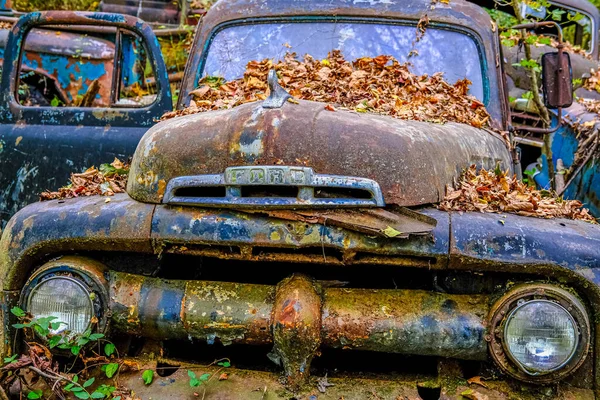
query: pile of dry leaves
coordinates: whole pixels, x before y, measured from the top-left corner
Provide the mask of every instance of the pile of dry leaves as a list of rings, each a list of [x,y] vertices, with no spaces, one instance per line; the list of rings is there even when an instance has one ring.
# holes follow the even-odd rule
[[[83,196],[100,195],[112,196],[116,193],[121,193],[125,191],[129,169],[129,164],[122,162],[116,158],[111,164],[102,164],[99,168],[91,167],[82,173],[71,174],[70,183],[56,191],[46,191],[40,194],[40,201],[48,200],[70,198]]]
[[[590,72],[590,77],[584,81],[583,88],[588,89],[586,90],[596,91],[600,93],[600,69],[596,70],[592,69]]]
[[[399,119],[425,121],[438,123],[453,122],[465,123],[479,128],[487,126],[489,117],[484,105],[468,93],[470,81],[463,78],[452,85],[444,80],[442,73],[418,76],[411,73],[407,64],[401,64],[391,56],[381,55],[374,58],[361,58],[352,62],[346,61],[340,51],[332,51],[325,60],[317,60],[307,54],[302,61],[298,60],[295,53],[288,53],[281,62],[275,64],[270,60],[248,62],[243,78],[227,82],[223,78],[205,77],[199,83],[199,88],[191,92],[195,99],[187,109],[166,113],[163,119],[206,111],[231,108],[241,104],[262,100],[267,97],[267,77],[269,69],[275,69],[278,73],[280,84],[296,99],[317,101],[327,103],[326,109],[334,111],[336,107],[350,110],[388,115]]]
[[[494,171],[489,171],[482,169],[478,172],[474,165],[465,171],[456,190],[448,186],[445,199],[440,203],[439,208],[446,211],[471,211],[509,213],[515,213],[520,215],[544,218],[552,218],[557,217],[596,222],[586,209],[582,207],[582,203],[577,200],[564,200],[553,196],[548,192],[534,189],[521,181],[498,169]]]

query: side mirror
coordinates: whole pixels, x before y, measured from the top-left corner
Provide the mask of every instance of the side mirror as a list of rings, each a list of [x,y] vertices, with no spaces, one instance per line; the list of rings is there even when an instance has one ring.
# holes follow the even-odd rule
[[[542,82],[545,106],[552,109],[569,107],[573,102],[573,77],[569,53],[561,52],[546,53],[542,57]]]

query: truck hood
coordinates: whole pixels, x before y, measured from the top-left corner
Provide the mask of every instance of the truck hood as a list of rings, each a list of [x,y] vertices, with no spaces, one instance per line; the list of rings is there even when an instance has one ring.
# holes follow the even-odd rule
[[[439,124],[395,119],[391,117],[340,110],[328,111],[323,103],[300,100],[298,104],[287,102],[280,108],[264,108],[261,102],[245,104],[228,110],[207,112],[180,117],[159,123],[145,134],[138,146],[132,161],[127,190],[131,197],[141,202],[161,203],[169,180],[177,177],[224,173],[225,169],[232,166],[277,165],[310,167],[317,173],[368,178],[379,182],[386,204],[410,206],[439,202],[443,199],[446,185],[454,182],[465,168],[472,164],[491,169],[499,162],[504,169],[512,167],[510,154],[502,138],[493,132],[457,123]]]

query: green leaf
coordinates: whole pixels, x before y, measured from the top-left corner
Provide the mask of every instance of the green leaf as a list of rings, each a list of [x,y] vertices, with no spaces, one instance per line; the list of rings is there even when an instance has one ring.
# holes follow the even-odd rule
[[[74,355],[79,355],[81,348],[82,347],[75,345],[77,346],[72,346],[71,349],[71,353]]]
[[[199,380],[203,382],[208,381],[209,377],[210,379],[211,374],[207,373],[204,374],[199,377]]]
[[[85,391],[80,391],[82,392],[74,392],[75,397],[79,398],[80,399],[89,399],[90,397],[89,393]]]
[[[79,376],[75,375],[72,380],[73,382],[77,383],[78,381],[78,377]]]
[[[525,92],[520,96],[524,99],[528,100],[532,100],[533,98],[533,93],[530,91],[526,91],[528,92]]]
[[[12,314],[20,318],[25,316],[26,315],[25,311],[20,308],[15,306],[16,307],[11,308],[11,310],[10,310]]]
[[[551,11],[551,16],[554,21],[561,21],[563,13],[564,15],[565,13],[565,11],[560,9],[555,9]]]
[[[20,324],[13,324],[12,326],[17,329],[21,329],[29,326],[27,325],[29,324],[22,324],[18,323]]]
[[[18,357],[18,354],[16,354],[10,357],[5,357],[4,360],[4,364],[10,364],[16,362],[16,358]]]
[[[40,399],[42,396],[42,391],[40,390],[33,390],[29,392],[27,396],[27,399]]]
[[[229,368],[231,366],[230,362],[226,361],[224,362],[219,362],[217,365],[221,366],[225,368]]]
[[[55,336],[50,337],[48,341],[49,348],[53,348],[57,346],[63,338],[63,337],[59,335],[55,335]]]
[[[148,369],[143,372],[142,377],[145,385],[149,385],[151,384],[153,380],[153,376],[154,372],[152,370]]]
[[[77,345],[81,347],[82,346],[86,345],[91,340],[87,337],[80,337],[77,341]]]
[[[58,107],[60,103],[60,101],[56,96],[51,100],[50,105],[53,107]]]
[[[62,389],[66,391],[71,391],[71,389],[75,386],[73,385],[75,384],[71,383],[67,385]]]
[[[96,392],[103,394],[104,396],[108,396],[112,394],[116,389],[116,387],[107,385],[105,384],[103,384],[99,386],[95,391]]]
[[[496,176],[500,176],[504,173],[503,172],[500,166],[500,163],[497,163],[495,168],[495,172],[494,170]]]
[[[535,60],[523,59],[518,63],[513,63],[513,66],[520,66],[526,69],[528,69],[532,70],[536,72],[541,72],[541,67],[537,61]]]
[[[117,363],[110,363],[106,365],[105,373],[108,378],[112,378],[118,370],[119,368],[119,364]]]
[[[387,226],[383,231],[384,235],[391,238],[401,235],[403,233],[395,229],[390,226]]]
[[[116,173],[116,168],[111,165],[107,163],[108,164],[101,164],[99,168],[99,171],[104,175],[110,175]]]
[[[89,337],[90,340],[93,341],[100,340],[98,339],[104,338],[105,334],[95,333],[93,335],[92,333]]]
[[[52,330],[58,330],[63,323],[61,322],[53,322],[49,324],[51,325],[50,326]]]
[[[202,383],[198,378],[197,380],[196,375],[193,371],[189,370],[188,371],[188,375],[190,379],[189,383],[190,387],[197,387]]]
[[[105,351],[106,356],[110,357],[115,351],[115,345],[112,343],[107,343],[104,348],[104,353]]]
[[[547,37],[541,37],[538,39],[538,43],[551,46],[551,39]]]
[[[198,387],[201,383],[202,382],[195,378],[191,378],[189,383],[190,385],[190,387]]]
[[[95,379],[94,377],[93,377],[89,379],[83,383],[83,387],[86,388],[90,386],[94,383]]]
[[[91,395],[91,398],[96,399],[105,398],[106,396],[105,394],[98,391],[94,391]]]

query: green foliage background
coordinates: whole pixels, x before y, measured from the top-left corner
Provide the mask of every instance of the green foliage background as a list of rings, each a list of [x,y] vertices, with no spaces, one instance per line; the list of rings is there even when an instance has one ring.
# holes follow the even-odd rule
[[[27,12],[39,10],[67,10],[90,11],[96,10],[99,4],[99,0],[13,0],[13,8],[20,11],[25,11]]]

